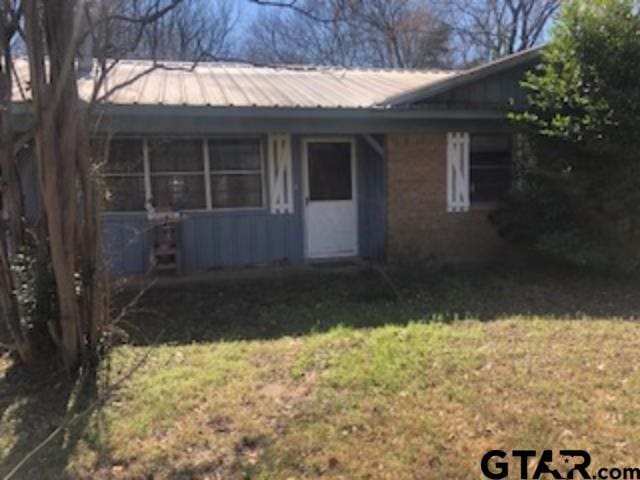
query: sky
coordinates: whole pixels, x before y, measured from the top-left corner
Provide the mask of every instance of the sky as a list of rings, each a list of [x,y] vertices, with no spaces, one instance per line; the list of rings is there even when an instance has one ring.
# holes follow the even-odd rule
[[[256,17],[259,11],[267,10],[274,7],[258,5],[248,0],[231,0],[238,5],[236,7],[239,14],[239,22],[237,26],[238,33],[242,34]]]

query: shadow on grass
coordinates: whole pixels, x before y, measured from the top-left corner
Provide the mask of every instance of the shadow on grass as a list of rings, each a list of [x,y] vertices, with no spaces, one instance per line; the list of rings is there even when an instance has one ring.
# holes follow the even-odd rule
[[[133,344],[178,343],[275,339],[285,336],[300,336],[327,331],[339,325],[350,328],[367,328],[391,324],[401,325],[417,321],[449,321],[466,318],[488,321],[521,315],[555,318],[611,317],[634,318],[640,313],[640,297],[637,293],[640,282],[637,278],[623,277],[550,267],[518,269],[499,267],[426,270],[417,268],[388,271],[394,287],[375,269],[369,268],[353,273],[316,272],[312,274],[284,275],[271,278],[156,288],[149,292],[122,326]]]
[[[69,418],[74,418],[71,422],[49,441],[17,470],[12,478],[49,478],[54,479],[67,478],[65,471],[72,455],[89,424],[91,416],[83,413],[92,406],[97,398],[98,388],[96,378],[92,375],[75,384],[69,380],[65,374],[51,370],[29,371],[14,365],[5,370],[4,378],[0,378],[0,417],[3,427],[11,430],[14,440],[11,448],[0,455],[0,477],[4,477]]]
[[[221,283],[184,285],[174,288],[155,288],[146,295],[121,325],[130,337],[130,342],[139,345],[247,340],[263,340],[325,332],[337,326],[352,328],[370,328],[389,324],[402,325],[412,322],[451,321],[462,317],[488,321],[520,315],[560,319],[591,317],[612,318],[637,318],[640,313],[639,282],[638,278],[609,276],[590,272],[549,268],[526,268],[520,269],[489,267],[480,269],[422,270],[417,268],[389,271],[393,287],[376,268],[338,274],[321,271],[313,274],[275,276],[271,278]],[[97,398],[96,378],[89,379],[78,394],[62,375],[45,372],[37,374],[25,372],[17,368],[8,368],[0,380],[0,426],[13,432],[10,451],[0,453],[0,477],[6,475],[18,462],[62,423],[67,415],[84,411]],[[101,430],[106,423],[98,413],[82,416],[53,440],[21,469],[16,478],[65,478],[71,456],[78,449],[80,440],[96,455],[97,468],[110,465],[110,449],[101,441],[109,435]],[[177,471],[175,478],[199,477],[201,470]],[[216,470],[215,461],[203,469]]]

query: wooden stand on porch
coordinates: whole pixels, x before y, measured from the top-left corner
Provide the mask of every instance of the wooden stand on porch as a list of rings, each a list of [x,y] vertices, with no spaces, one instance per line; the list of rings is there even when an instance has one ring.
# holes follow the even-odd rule
[[[181,215],[176,212],[153,212],[149,217],[150,225],[152,230],[153,238],[151,265],[153,271],[157,273],[173,273],[177,275],[181,274]]]

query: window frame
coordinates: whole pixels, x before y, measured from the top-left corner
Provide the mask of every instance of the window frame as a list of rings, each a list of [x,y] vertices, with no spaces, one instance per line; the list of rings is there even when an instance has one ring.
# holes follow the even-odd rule
[[[152,164],[150,143],[157,140],[174,141],[199,141],[202,149],[202,143],[206,144],[206,139],[199,137],[177,136],[154,137],[147,137],[142,139],[143,143],[143,147],[145,168],[145,191],[146,203],[150,202],[154,196],[153,187],[153,177],[166,177],[187,176],[198,177],[202,176],[204,182],[205,208],[194,208],[177,210],[181,212],[201,212],[210,210],[207,195],[207,190],[206,167],[209,161],[205,156],[205,152],[201,151],[202,170],[193,171],[183,170],[167,170],[153,172],[151,165]]]
[[[266,200],[266,178],[265,165],[266,159],[264,154],[265,150],[264,139],[260,137],[214,136],[205,138],[203,143],[206,156],[205,160],[207,168],[207,188],[208,192],[207,205],[208,211],[217,212],[240,211],[254,211],[265,210],[268,206]],[[211,175],[256,175],[258,171],[260,172],[260,186],[261,184],[260,206],[238,207],[223,207],[213,208],[213,196],[211,179]],[[254,140],[258,142],[260,159],[259,160],[260,166],[259,170],[212,170],[209,145],[209,140]]]
[[[304,143],[305,167],[305,202],[309,201],[314,202],[357,202],[357,174],[356,170],[357,166],[354,162],[357,157],[356,146],[355,140],[351,137],[324,137],[316,138],[310,137],[305,139]],[[336,144],[349,146],[350,168],[351,198],[338,200],[311,200],[311,185],[309,181],[310,173],[310,165],[309,146],[312,144],[322,144],[327,145]]]
[[[264,139],[260,136],[234,136],[230,135],[200,136],[128,136],[122,135],[110,139],[109,141],[126,140],[138,140],[142,143],[143,159],[143,173],[111,173],[103,172],[102,177],[143,177],[145,205],[153,198],[152,177],[157,176],[189,175],[198,176],[203,175],[204,180],[205,208],[185,209],[179,211],[190,213],[213,213],[263,211],[268,207],[267,197],[265,145]],[[203,170],[193,171],[165,171],[152,173],[151,169],[150,142],[157,139],[168,140],[196,140],[200,142],[202,151]],[[257,175],[259,171],[261,191],[259,206],[239,207],[213,207],[213,196],[211,176],[216,174],[241,175]],[[209,146],[209,141],[218,139],[225,140],[236,140],[257,141],[259,146],[259,160],[260,168],[255,170],[212,170]],[[137,215],[146,212],[146,208],[142,210],[106,210],[102,213],[109,215]]]
[[[513,132],[495,131],[491,131],[487,132],[471,132],[469,142],[469,202],[470,208],[481,208],[485,207],[492,208],[502,202],[502,199],[495,200],[473,200],[473,184],[472,180],[474,167],[473,166],[473,152],[472,148],[474,136],[496,136],[503,135],[508,137],[510,146],[509,151],[511,161],[508,168],[510,172],[511,176],[513,176],[515,155],[515,136]],[[511,185],[513,179],[512,177],[505,193],[506,194]],[[485,167],[485,169],[499,169],[496,167]],[[483,168],[476,167],[477,170],[482,170]]]
[[[108,158],[103,160],[103,164],[105,169],[101,175],[102,179],[113,178],[135,178],[142,177],[145,190],[145,203],[142,210],[104,210],[102,213],[114,215],[124,215],[146,213],[145,206],[148,199],[146,187],[146,163],[145,145],[143,141],[142,146],[142,172],[137,173],[127,172],[107,172],[106,170],[108,162]],[[110,138],[106,139],[110,142],[114,140],[138,140],[142,141],[139,137],[127,136],[119,136],[116,138]]]

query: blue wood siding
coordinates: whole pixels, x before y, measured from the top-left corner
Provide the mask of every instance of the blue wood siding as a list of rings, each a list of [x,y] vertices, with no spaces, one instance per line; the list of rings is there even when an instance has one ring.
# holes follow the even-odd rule
[[[303,259],[300,237],[300,226],[295,214],[273,215],[265,211],[259,212],[207,213],[187,214],[182,229],[183,266],[188,270],[197,270],[221,267],[238,267],[276,263],[301,263]]]
[[[125,213],[121,214],[110,213],[103,216],[104,242],[106,259],[108,268],[113,272],[126,274],[143,273],[147,271],[149,266],[149,258],[151,243],[151,236],[148,229],[148,222],[144,213],[136,214]]]
[[[28,157],[20,159],[19,170],[21,183],[24,196],[25,208],[25,214],[28,220],[32,222],[36,221],[39,213],[39,209],[37,193],[37,181],[35,163],[32,158]]]
[[[385,241],[386,205],[385,194],[386,190],[385,181],[385,167],[384,158],[365,141],[360,138],[357,144],[358,168],[358,203],[359,235],[359,253],[361,257],[380,259],[384,256]],[[381,136],[375,139],[382,144],[385,138]]]
[[[182,265],[186,271],[193,271],[224,267],[239,267],[277,263],[300,263],[304,260],[300,240],[299,226],[294,215],[272,215],[265,211],[256,211],[219,213],[205,212],[185,213],[182,225]],[[112,272],[129,274],[146,272],[149,266],[152,237],[145,214],[108,214],[104,216],[105,245],[108,267]]]
[[[536,63],[529,64],[479,80],[433,97],[423,102],[418,102],[417,105],[424,106],[440,106],[448,108],[493,108],[501,110],[513,109],[512,101],[518,107],[523,107],[527,105],[527,94],[520,84],[526,73],[536,65]]]

